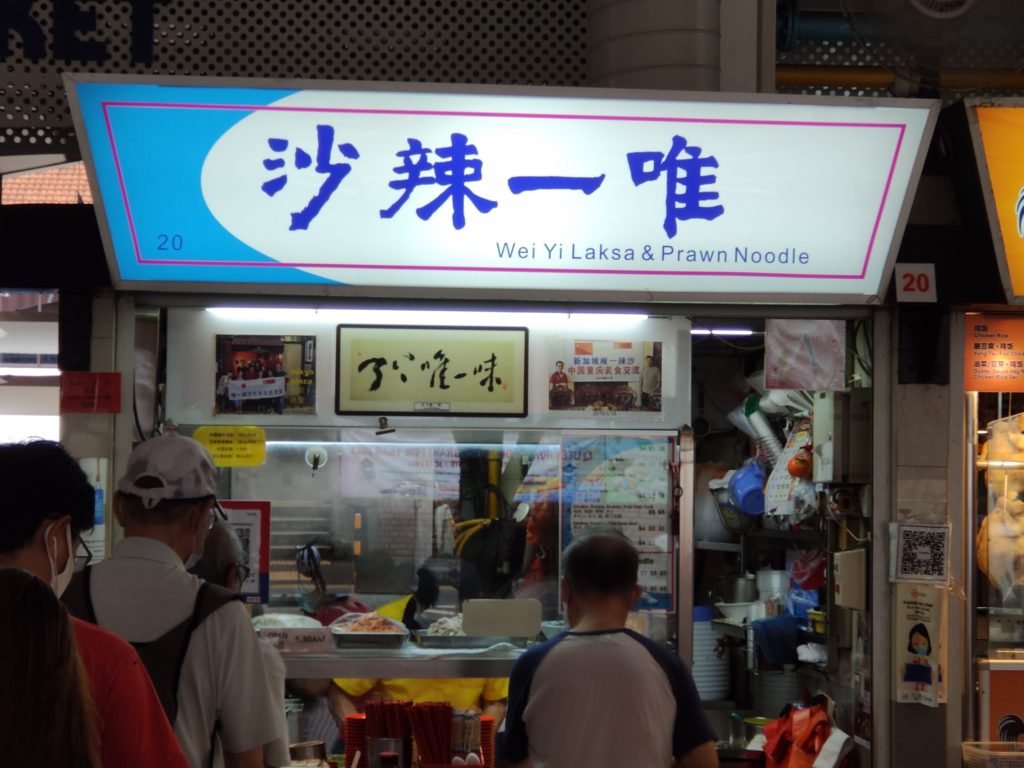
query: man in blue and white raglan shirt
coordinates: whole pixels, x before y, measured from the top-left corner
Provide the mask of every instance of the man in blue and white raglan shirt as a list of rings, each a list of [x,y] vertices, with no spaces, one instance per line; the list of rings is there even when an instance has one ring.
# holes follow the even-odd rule
[[[622,768],[627,765],[654,768],[717,768],[716,736],[706,719],[690,673],[676,654],[625,627],[627,615],[641,592],[637,585],[638,555],[631,543],[617,531],[600,531],[583,535],[572,542],[563,555],[561,589],[570,629],[523,654],[511,673],[504,745],[505,760],[516,768]]]

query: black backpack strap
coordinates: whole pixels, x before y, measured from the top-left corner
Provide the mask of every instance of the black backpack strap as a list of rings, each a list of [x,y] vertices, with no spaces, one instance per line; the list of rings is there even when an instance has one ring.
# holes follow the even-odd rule
[[[200,585],[193,611],[175,670],[174,689],[176,700],[180,677],[191,635],[208,616],[224,605],[240,599],[239,595],[219,586],[204,582]],[[211,733],[208,766],[213,768],[222,724],[219,717],[214,723]]]
[[[91,565],[87,565],[81,572],[75,573],[70,583],[62,596],[61,600],[71,615],[93,624],[97,624],[96,616],[91,597]]]
[[[214,768],[217,744],[222,726],[220,719],[218,718],[214,724],[210,739],[210,744],[208,764],[208,768]]]
[[[149,674],[170,722],[174,724],[177,712],[177,699],[183,665],[186,657],[192,634],[211,613],[229,602],[238,599],[237,595],[225,589],[203,582],[196,596],[192,613],[188,618],[156,640],[145,643],[133,643]]]
[[[207,617],[222,606],[239,599],[239,595],[219,586],[203,581],[196,596],[193,612],[188,622],[174,669],[173,686],[174,695],[176,701],[183,666],[192,635]],[[213,734],[214,738],[219,728],[219,723]]]

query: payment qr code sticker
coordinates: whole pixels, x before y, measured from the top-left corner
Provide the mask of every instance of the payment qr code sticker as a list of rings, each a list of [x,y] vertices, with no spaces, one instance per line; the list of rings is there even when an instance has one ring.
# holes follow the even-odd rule
[[[927,525],[894,523],[891,527],[891,539],[892,547],[891,556],[892,570],[891,577],[893,581],[938,583],[943,584],[948,582],[949,527],[945,525]]]

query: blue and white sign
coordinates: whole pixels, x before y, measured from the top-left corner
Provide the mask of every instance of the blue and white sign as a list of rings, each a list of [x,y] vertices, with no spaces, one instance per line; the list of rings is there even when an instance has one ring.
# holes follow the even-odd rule
[[[871,301],[887,280],[937,109],[935,102],[782,99],[750,96],[741,104],[733,96],[551,89],[441,92],[418,87],[343,83],[294,91],[247,81],[166,80],[75,75],[67,83],[118,286],[226,290],[278,285],[338,294],[447,296],[527,293],[534,298],[607,295],[622,300],[705,300],[726,294],[736,300]]]

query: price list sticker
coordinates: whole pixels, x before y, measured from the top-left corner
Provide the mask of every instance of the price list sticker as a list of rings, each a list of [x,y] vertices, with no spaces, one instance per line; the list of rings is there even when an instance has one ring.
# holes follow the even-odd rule
[[[964,368],[965,390],[983,392],[1024,392],[1024,319],[1015,317],[973,314],[966,316]]]
[[[577,536],[589,529],[597,527],[612,527],[622,532],[640,551],[668,553],[671,546],[669,520],[665,509],[641,504],[621,505],[584,503],[574,505],[571,527],[573,535]]]
[[[641,598],[641,604],[646,600],[656,600],[658,595],[670,593],[673,581],[673,572],[670,554],[641,553],[639,558],[638,581],[645,593]]]

